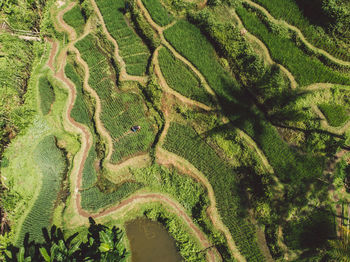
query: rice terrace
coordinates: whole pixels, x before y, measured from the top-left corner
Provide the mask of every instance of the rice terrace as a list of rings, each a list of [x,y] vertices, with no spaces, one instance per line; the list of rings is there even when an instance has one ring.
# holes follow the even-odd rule
[[[119,261],[142,262],[213,261],[350,261],[350,2],[346,0],[5,0],[0,3],[0,261]]]

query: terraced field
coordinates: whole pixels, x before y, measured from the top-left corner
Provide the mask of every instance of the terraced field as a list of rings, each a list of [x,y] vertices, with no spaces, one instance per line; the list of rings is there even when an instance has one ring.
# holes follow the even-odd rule
[[[48,7],[52,24],[48,25],[44,45],[38,48],[43,58],[36,62],[28,97],[37,97],[31,108],[36,117],[29,131],[23,131],[5,151],[1,166],[10,201],[16,198],[19,204],[8,213],[14,227],[9,239],[21,247],[26,235],[39,242],[44,242],[41,229],[56,224],[67,234],[84,231],[91,217],[99,223],[125,228],[126,223],[138,217],[146,217],[160,222],[170,233],[184,261],[299,261],[313,261],[321,256],[332,257],[329,239],[335,239],[343,222],[340,217],[339,196],[346,198],[347,173],[349,169],[350,83],[350,66],[343,51],[335,52],[333,42],[321,47],[307,18],[294,4],[282,23],[279,19],[284,17],[281,8],[263,0],[245,0],[236,4],[186,1],[144,0],[87,0],[55,3]],[[37,189],[13,183],[23,178],[23,168]],[[32,156],[20,165],[21,159],[27,159],[26,152],[19,152],[22,145]],[[36,141],[32,150],[23,140]],[[290,14],[297,12],[299,19]]]

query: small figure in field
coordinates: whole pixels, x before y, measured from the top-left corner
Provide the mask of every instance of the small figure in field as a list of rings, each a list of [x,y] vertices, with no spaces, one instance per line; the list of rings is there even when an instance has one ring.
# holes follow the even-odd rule
[[[132,126],[131,129],[132,132],[136,132],[140,130],[141,128],[141,126],[137,125],[136,126]]]

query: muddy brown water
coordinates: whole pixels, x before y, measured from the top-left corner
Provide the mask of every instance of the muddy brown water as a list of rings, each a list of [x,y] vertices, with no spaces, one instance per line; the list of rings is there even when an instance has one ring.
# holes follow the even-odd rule
[[[178,251],[174,240],[166,230],[163,225],[145,218],[139,218],[126,223],[126,234],[128,238],[130,243],[131,253],[131,262],[179,262],[183,260]]]

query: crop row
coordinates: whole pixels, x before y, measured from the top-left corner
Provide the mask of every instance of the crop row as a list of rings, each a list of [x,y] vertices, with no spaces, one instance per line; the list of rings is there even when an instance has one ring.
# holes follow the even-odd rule
[[[112,80],[113,74],[110,70],[110,66],[106,57],[97,47],[97,39],[89,35],[77,43],[76,45],[81,53],[82,57],[88,64],[90,71],[89,84],[97,92],[102,104],[101,120],[113,139],[115,140],[114,147],[114,152],[112,156],[112,162],[115,163],[126,157],[141,151],[146,151],[151,144],[154,138],[154,132],[151,121],[146,117],[145,106],[141,96],[135,91],[122,92],[118,90]],[[134,125],[141,125],[141,130],[136,133],[131,133],[130,128]]]
[[[285,66],[294,76],[299,84],[303,86],[309,85],[313,83],[323,82],[327,83],[328,82],[342,84],[349,84],[350,82],[349,78],[333,70],[326,66],[319,60],[315,57],[307,55],[304,51],[297,46],[292,40],[285,36],[273,32],[262,22],[257,14],[249,11],[245,8],[240,6],[236,10],[246,28],[249,31],[263,41],[268,48],[273,59],[277,62]]]
[[[128,74],[135,75],[141,75],[145,74],[148,63],[148,60],[150,56],[150,52],[139,36],[135,32],[132,28],[129,27],[123,13],[125,10],[125,2],[122,0],[96,0],[97,4],[102,14],[107,28],[112,37],[117,41],[120,53],[124,60],[126,64],[126,69]],[[132,59],[128,58],[131,54],[135,57]]]
[[[331,54],[341,59],[350,60],[350,55],[348,51],[341,48],[334,43],[334,40],[329,37],[326,33],[322,32],[321,28],[315,26],[311,24],[309,20],[305,17],[301,9],[300,9],[295,1],[285,0],[252,0],[259,4],[268,10],[271,15],[278,19],[283,19],[288,23],[300,29],[307,40],[315,46],[325,50]]]
[[[84,210],[87,210],[92,212],[96,212],[122,200],[129,196],[142,187],[142,185],[138,183],[130,182],[126,182],[119,186],[119,188],[112,192],[101,192],[99,188],[95,186],[86,190],[83,190],[81,193],[82,200],[81,201],[81,205]]]
[[[75,29],[76,33],[79,35],[83,33],[85,24],[85,20],[82,14],[82,9],[81,11],[80,5],[77,4],[70,10],[64,14],[63,18],[66,23]]]
[[[55,202],[57,198],[66,164],[63,156],[59,149],[56,146],[54,136],[48,136],[41,140],[35,149],[33,159],[40,169],[42,177],[42,185],[38,196],[34,204],[25,219],[23,223],[17,240],[17,244],[21,245],[26,234],[29,233],[30,239],[39,242],[43,241],[42,227],[49,228]]]
[[[47,76],[43,76],[39,78],[39,89],[40,103],[40,107],[43,114],[46,115],[50,112],[51,108],[52,105],[55,99],[55,95],[54,90],[51,84],[47,78]]]
[[[240,217],[240,202],[237,184],[237,176],[234,170],[224,162],[208,144],[198,136],[198,134],[190,127],[172,122],[165,140],[164,147],[169,151],[181,156],[190,162],[207,177],[214,190],[218,208],[223,221],[230,231],[243,256],[244,255],[248,261],[265,261],[257,246],[254,227],[245,220]]]
[[[146,8],[154,21],[155,22],[159,25],[161,26],[165,26],[173,21],[174,18],[172,17],[164,7],[159,0],[142,0],[143,3]]]
[[[160,68],[169,86],[181,94],[185,96],[203,103],[208,105],[212,104],[211,96],[208,94],[201,84],[200,81],[188,67],[182,62],[174,57],[172,53],[166,48],[161,48],[159,51],[159,55],[158,57]]]

